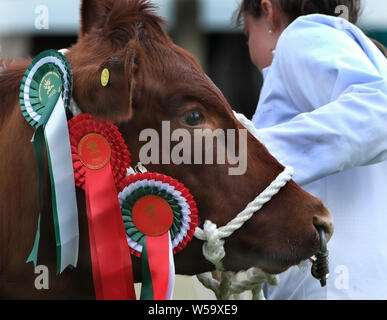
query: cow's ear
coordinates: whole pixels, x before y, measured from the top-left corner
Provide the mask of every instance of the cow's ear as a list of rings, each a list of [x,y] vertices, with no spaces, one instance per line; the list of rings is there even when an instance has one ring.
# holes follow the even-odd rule
[[[102,118],[107,118],[117,123],[129,121],[133,117],[134,111],[133,103],[137,92],[138,92],[141,73],[139,68],[142,68],[142,46],[136,41],[131,39],[125,47],[117,52],[99,65],[92,64],[74,68],[74,97],[77,102],[83,111]]]
[[[103,26],[102,25],[113,6],[113,0],[82,0],[81,5],[81,14],[80,12],[81,22],[80,35],[82,36],[90,32],[93,27]]]
[[[122,121],[126,121],[130,120],[133,116],[134,112],[134,106],[133,108],[135,92],[136,88],[138,89],[139,75],[140,64],[143,63],[143,59],[141,57],[143,56],[142,49],[141,45],[135,40],[130,40],[124,50],[125,54],[124,59],[124,78],[126,79],[127,89],[127,97],[128,105],[123,107],[122,117]]]

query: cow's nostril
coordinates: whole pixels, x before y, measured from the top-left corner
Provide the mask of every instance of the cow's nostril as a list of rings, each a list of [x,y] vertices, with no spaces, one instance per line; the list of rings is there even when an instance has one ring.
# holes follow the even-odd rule
[[[325,231],[326,238],[327,242],[330,240],[334,231],[333,220],[331,215],[330,212],[325,209],[326,212],[324,212],[323,215],[316,216],[318,215],[313,216],[313,224],[317,230],[322,229]]]

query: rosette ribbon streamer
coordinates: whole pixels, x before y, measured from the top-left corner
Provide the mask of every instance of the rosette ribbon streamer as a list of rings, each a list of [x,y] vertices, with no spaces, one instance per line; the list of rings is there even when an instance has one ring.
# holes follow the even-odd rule
[[[90,114],[82,114],[69,121],[70,138],[76,184],[85,190],[92,268],[96,298],[100,300],[136,300],[135,294],[130,253],[126,239],[124,226],[118,199],[116,183],[126,176],[126,169],[130,163],[130,154],[119,131],[115,125],[109,121],[103,121],[95,120]]]
[[[38,195],[39,209],[38,228],[33,249],[26,262],[33,262],[36,267],[37,262],[40,232],[40,224],[42,209],[43,152],[46,145],[51,185],[51,192],[57,252],[57,272],[61,274],[68,266],[76,267],[78,258],[79,236],[77,204],[76,199],[75,188],[66,112],[71,97],[72,87],[72,76],[69,64],[65,56],[54,50],[49,50],[41,53],[34,59],[23,77],[20,92],[20,104],[23,115],[29,124],[35,128],[34,141],[34,148],[38,171]]]
[[[141,258],[142,270],[142,279],[141,300],[172,300],[175,278],[175,271],[173,255],[185,248],[192,239],[198,223],[197,209],[195,201],[187,188],[176,180],[160,174],[145,172],[130,175],[120,182],[119,189],[119,201],[121,208],[129,246],[131,253]]]

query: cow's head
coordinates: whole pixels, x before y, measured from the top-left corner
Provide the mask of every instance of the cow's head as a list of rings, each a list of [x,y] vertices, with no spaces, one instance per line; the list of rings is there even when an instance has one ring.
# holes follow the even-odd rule
[[[162,121],[168,121],[172,131],[179,128],[191,133],[196,129],[224,130],[233,129],[236,133],[236,148],[243,145],[243,138],[239,144],[240,130],[244,129],[234,116],[231,108],[222,94],[206,75],[193,56],[173,43],[162,28],[162,21],[153,13],[151,5],[141,0],[83,0],[82,5],[82,24],[79,42],[68,53],[74,76],[74,97],[82,110],[98,117],[107,118],[117,123],[132,154],[133,163],[138,162],[141,148],[145,143],[138,140],[143,129],[154,129],[162,135]],[[234,271],[256,266],[272,273],[278,273],[316,253],[319,247],[319,238],[316,227],[323,227],[330,239],[333,230],[331,216],[319,200],[304,191],[292,180],[241,229],[233,234],[226,243],[225,268]],[[231,175],[229,169],[236,166],[227,161],[223,164],[216,164],[217,154],[228,147],[228,143],[214,148],[215,165],[199,164],[150,163],[147,167],[150,171],[159,172],[176,178],[187,186],[197,201],[201,223],[208,219],[221,226],[230,221],[242,210],[277,177],[284,167],[273,158],[264,146],[251,135],[247,133],[246,170],[238,175]],[[175,258],[177,272],[183,274],[194,274],[210,270],[212,266],[202,258],[200,240],[195,240]],[[105,87],[101,85],[101,73],[106,67],[110,72],[109,84]],[[171,148],[163,151],[169,151],[179,142],[172,142]],[[195,151],[190,159],[195,163]],[[195,150],[194,138],[190,149]]]

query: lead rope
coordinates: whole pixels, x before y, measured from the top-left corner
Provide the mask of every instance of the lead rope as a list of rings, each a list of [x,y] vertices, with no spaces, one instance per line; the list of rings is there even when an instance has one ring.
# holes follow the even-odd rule
[[[225,270],[222,260],[225,256],[224,239],[230,237],[235,231],[239,229],[258,211],[292,179],[294,172],[292,167],[286,167],[284,171],[254,200],[241,212],[225,226],[218,228],[215,224],[210,221],[206,220],[203,229],[197,227],[195,234],[196,238],[205,242],[203,246],[203,254],[206,259],[213,264],[218,272],[197,275],[198,280],[207,288],[213,291],[218,299],[222,300],[237,299],[239,294],[246,291],[252,291],[252,300],[265,300],[262,290],[263,281],[267,280],[269,284],[274,285],[278,284],[278,278],[272,275],[267,274],[258,268],[252,268],[245,272],[246,280],[238,281],[236,273]],[[234,112],[237,119],[259,140],[259,136],[252,122],[242,114]]]
[[[241,294],[247,291],[251,291],[252,295],[252,300],[265,300],[262,290],[263,281],[267,281],[270,285],[274,286],[278,284],[278,279],[275,275],[270,275],[257,268],[252,268],[245,272],[241,272],[237,274],[230,272],[216,272],[197,275],[198,280],[207,288],[213,291],[219,300],[229,300],[231,299],[238,300],[242,299]],[[240,280],[237,278],[246,278]]]

